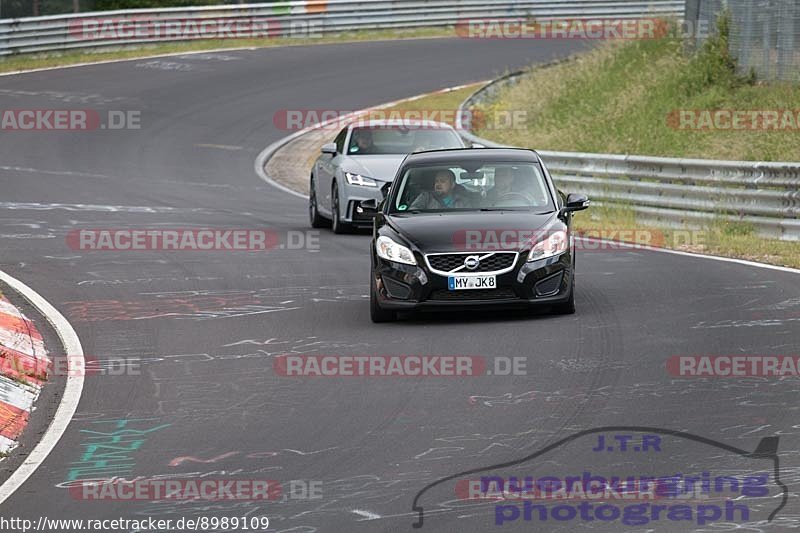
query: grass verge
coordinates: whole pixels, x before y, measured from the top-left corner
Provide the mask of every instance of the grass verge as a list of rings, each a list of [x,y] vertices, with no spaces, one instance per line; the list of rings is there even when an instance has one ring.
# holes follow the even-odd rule
[[[787,83],[757,84],[751,76],[737,76],[734,62],[727,52],[727,40],[724,36],[708,40],[706,46],[694,54],[685,54],[682,39],[672,38],[608,43],[570,61],[549,67],[529,70],[519,84],[501,89],[496,99],[481,109],[490,116],[497,111],[523,111],[525,120],[511,128],[477,131],[479,135],[504,143],[547,150],[740,160],[777,161],[800,161],[800,123],[789,129],[766,131],[681,129],[678,112],[682,110],[795,110],[795,119],[800,108],[800,86]]]

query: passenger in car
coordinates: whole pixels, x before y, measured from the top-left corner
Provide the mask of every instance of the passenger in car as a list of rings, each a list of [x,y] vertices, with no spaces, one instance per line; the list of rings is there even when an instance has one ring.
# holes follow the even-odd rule
[[[524,184],[525,182],[515,175],[513,168],[508,166],[499,166],[495,168],[494,179],[494,186],[486,194],[486,199],[487,207],[510,201],[517,201],[524,200],[526,205],[534,205],[537,203],[531,193]]]

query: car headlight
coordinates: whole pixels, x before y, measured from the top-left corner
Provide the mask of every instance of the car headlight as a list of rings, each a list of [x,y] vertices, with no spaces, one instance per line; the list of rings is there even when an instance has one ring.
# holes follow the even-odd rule
[[[549,232],[546,238],[535,244],[529,253],[527,261],[534,261],[555,256],[565,252],[568,248],[568,240],[566,231],[558,230],[559,231]]]
[[[377,182],[370,178],[355,173],[345,172],[345,177],[348,184],[369,187],[377,187]]]
[[[382,236],[376,240],[376,251],[379,257],[390,261],[412,265],[416,265],[417,263],[411,250],[405,246],[399,244],[388,237]]]

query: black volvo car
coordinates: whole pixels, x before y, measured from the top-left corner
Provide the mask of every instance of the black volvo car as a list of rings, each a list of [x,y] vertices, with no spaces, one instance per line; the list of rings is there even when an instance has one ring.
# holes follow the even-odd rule
[[[586,196],[578,194],[565,195],[557,190],[550,175],[538,154],[533,150],[485,148],[432,151],[409,155],[402,164],[384,201],[371,207],[377,208],[371,248],[370,301],[372,322],[394,321],[398,311],[450,309],[457,307],[476,307],[527,308],[547,304],[556,313],[574,313],[574,244],[571,232],[571,213],[588,208],[589,202]]]

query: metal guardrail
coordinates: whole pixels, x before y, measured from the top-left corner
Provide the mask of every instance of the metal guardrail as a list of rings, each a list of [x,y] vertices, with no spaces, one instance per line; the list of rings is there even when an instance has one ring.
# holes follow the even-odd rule
[[[488,2],[481,0],[295,0],[286,2],[178,8],[145,9],[99,12],[0,20],[0,56],[25,53],[138,45],[165,42],[178,42],[198,39],[160,34],[167,23],[193,20],[199,23],[213,19],[242,25],[271,24],[270,37],[300,35],[303,28],[310,28],[319,34],[365,29],[417,28],[449,26],[472,19],[527,18],[545,19],[568,18],[633,18],[649,16],[683,17],[685,0],[527,0]],[[82,24],[93,20],[134,22],[142,31],[142,35],[131,37],[122,36],[112,28],[105,32],[99,31],[89,35],[81,31]]]
[[[633,210],[639,219],[679,227],[704,227],[717,221],[750,223],[760,235],[783,240],[800,241],[800,163],[772,163],[670,158],[623,155],[538,151],[559,186],[567,190],[586,193],[595,203],[627,206]],[[491,98],[499,87],[516,82],[524,73],[516,72],[487,84],[462,103],[456,119],[468,116],[472,107]],[[490,147],[505,146],[476,136],[459,123],[457,128],[467,141]]]

